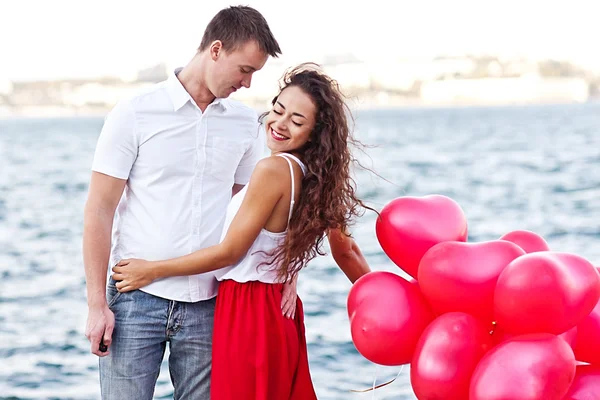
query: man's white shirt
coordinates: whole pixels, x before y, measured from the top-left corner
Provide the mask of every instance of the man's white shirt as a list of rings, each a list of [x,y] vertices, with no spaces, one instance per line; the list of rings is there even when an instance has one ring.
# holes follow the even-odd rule
[[[231,99],[217,99],[202,113],[176,76],[176,71],[168,79],[137,95],[120,101],[108,115],[99,138],[92,167],[93,171],[128,181],[117,209],[113,227],[111,252],[109,269],[121,259],[136,258],[159,260],[181,256],[219,243],[233,184],[247,184],[254,168],[264,151],[264,134],[259,128],[257,111]],[[160,279],[141,289],[150,294],[173,300],[191,302],[208,299],[217,295],[217,282],[212,272],[198,275]]]

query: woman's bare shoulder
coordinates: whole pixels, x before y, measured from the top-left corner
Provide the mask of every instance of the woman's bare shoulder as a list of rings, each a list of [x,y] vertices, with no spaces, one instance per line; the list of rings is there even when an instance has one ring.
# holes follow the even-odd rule
[[[252,174],[251,180],[256,184],[268,184],[277,187],[288,187],[290,177],[289,168],[286,161],[283,157],[275,156],[270,156],[260,160],[257,164]]]

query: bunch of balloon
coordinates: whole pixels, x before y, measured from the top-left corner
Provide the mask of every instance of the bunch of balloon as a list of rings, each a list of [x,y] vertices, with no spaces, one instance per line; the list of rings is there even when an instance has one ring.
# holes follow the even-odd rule
[[[361,355],[373,363],[389,366],[410,364],[410,378],[413,391],[419,400],[449,399],[480,400],[504,399],[521,400],[580,400],[600,397],[600,271],[584,258],[575,254],[552,251],[543,237],[533,232],[521,230],[509,232],[496,240],[474,243],[467,240],[467,220],[462,208],[453,200],[441,194],[421,197],[400,197],[388,203],[382,210],[376,224],[376,233],[383,252],[411,278],[385,271],[373,271],[358,279],[349,292],[347,305],[353,343]]]

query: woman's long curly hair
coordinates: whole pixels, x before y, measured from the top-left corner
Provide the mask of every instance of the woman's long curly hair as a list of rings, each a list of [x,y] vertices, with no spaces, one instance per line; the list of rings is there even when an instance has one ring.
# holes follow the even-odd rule
[[[302,181],[302,190],[298,202],[296,202],[284,241],[271,255],[268,265],[276,265],[278,278],[287,282],[296,275],[307,263],[318,255],[324,255],[322,248],[323,240],[328,229],[339,229],[345,233],[355,217],[362,215],[364,208],[373,210],[356,197],[356,184],[351,175],[351,164],[356,161],[351,152],[350,145],[359,146],[359,142],[353,138],[349,123],[352,116],[337,82],[322,72],[317,64],[305,63],[290,70],[285,74],[279,88],[279,94],[271,101],[274,106],[282,91],[291,86],[299,88],[311,98],[316,107],[315,125],[310,135],[310,139],[297,153],[306,165],[307,171]],[[262,119],[269,113],[265,113]]]

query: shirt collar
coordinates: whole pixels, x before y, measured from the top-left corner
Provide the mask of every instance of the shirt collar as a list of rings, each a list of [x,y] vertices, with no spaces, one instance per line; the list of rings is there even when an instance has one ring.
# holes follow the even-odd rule
[[[186,90],[182,84],[177,77],[177,74],[184,68],[180,67],[174,70],[169,76],[167,82],[167,90],[173,104],[174,111],[178,111],[180,109],[189,101],[197,108],[197,105],[191,96]],[[223,110],[227,110],[229,104],[226,98],[215,98],[211,104],[216,104],[223,108]]]

